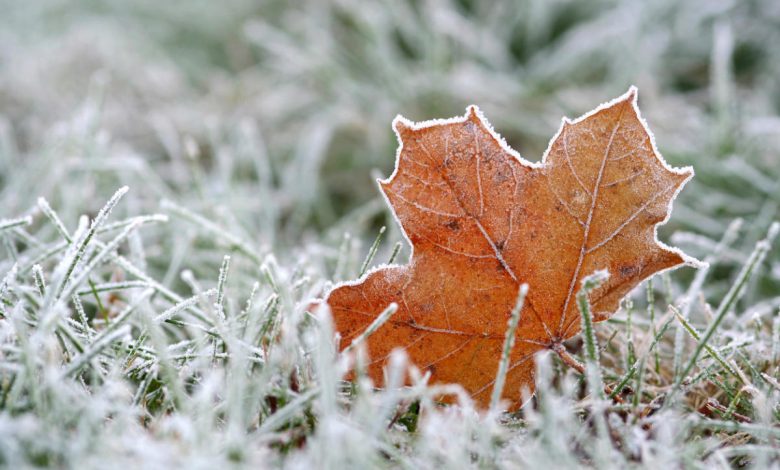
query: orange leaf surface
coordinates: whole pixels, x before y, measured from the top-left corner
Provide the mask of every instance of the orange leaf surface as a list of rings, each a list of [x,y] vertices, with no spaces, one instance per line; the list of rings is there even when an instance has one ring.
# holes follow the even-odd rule
[[[417,367],[431,373],[431,382],[458,383],[482,406],[489,404],[509,317],[522,282],[529,285],[502,397],[519,407],[523,388],[534,391],[534,354],[578,334],[581,318],[574,299],[583,278],[597,270],[608,269],[610,279],[589,295],[595,322],[605,320],[617,310],[620,299],[651,274],[696,261],[656,240],[656,226],[667,220],[673,198],[693,174],[692,168],[673,169],[662,160],[636,105],[636,90],[632,87],[626,94],[573,121],[565,119],[539,164],[525,161],[495,133],[476,107],[470,107],[464,117],[415,124],[399,116],[393,123],[400,142],[395,172],[379,185],[414,250],[408,266],[382,266],[357,281],[336,286],[326,297],[345,348],[392,302],[398,303],[398,312],[366,340],[370,357],[369,376],[381,386],[384,362],[394,348],[403,348]]]

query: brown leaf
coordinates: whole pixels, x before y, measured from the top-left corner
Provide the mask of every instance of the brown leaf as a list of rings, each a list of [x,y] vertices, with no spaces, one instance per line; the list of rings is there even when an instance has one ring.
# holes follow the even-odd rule
[[[382,384],[382,366],[392,349],[404,348],[415,365],[431,374],[431,382],[459,383],[482,405],[488,405],[500,357],[506,326],[521,283],[530,284],[502,397],[519,407],[523,389],[534,390],[534,353],[566,340],[579,332],[580,320],[575,298],[581,279],[597,270],[606,269],[611,275],[608,281],[589,295],[595,322],[613,315],[621,298],[640,282],[657,272],[696,261],[656,240],[656,226],[666,221],[675,195],[694,174],[691,168],[673,169],[663,161],[636,106],[636,89],[632,87],[626,94],[573,121],[565,120],[538,165],[524,160],[495,133],[476,107],[470,107],[464,117],[416,124],[399,117],[393,123],[400,142],[395,172],[379,185],[414,249],[409,265],[379,267],[360,280],[336,287],[326,297],[345,348],[392,302],[398,303],[399,311],[367,340],[371,359],[369,374],[377,384]]]

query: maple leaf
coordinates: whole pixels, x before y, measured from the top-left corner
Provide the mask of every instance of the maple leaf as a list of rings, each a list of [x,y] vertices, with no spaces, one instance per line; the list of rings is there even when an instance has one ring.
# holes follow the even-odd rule
[[[366,340],[371,361],[367,371],[376,384],[382,384],[382,366],[393,349],[402,347],[416,366],[431,373],[431,382],[458,383],[481,405],[488,405],[502,350],[506,325],[522,282],[529,286],[502,397],[519,407],[522,390],[534,391],[534,354],[544,348],[553,349],[580,331],[580,316],[575,299],[581,280],[595,271],[605,269],[612,275],[589,295],[594,321],[603,321],[616,311],[621,298],[641,281],[658,272],[685,264],[695,265],[695,260],[657,241],[656,226],[667,221],[675,195],[693,175],[692,168],[674,169],[667,165],[657,151],[651,135],[636,106],[636,90],[633,86],[626,94],[573,121],[565,118],[539,164],[525,161],[496,134],[475,106],[469,107],[464,117],[415,124],[399,116],[392,123],[400,143],[395,171],[379,185],[414,250],[408,265],[378,267],[359,280],[335,287],[326,297],[344,348],[360,335],[391,302],[398,304],[398,312]]]

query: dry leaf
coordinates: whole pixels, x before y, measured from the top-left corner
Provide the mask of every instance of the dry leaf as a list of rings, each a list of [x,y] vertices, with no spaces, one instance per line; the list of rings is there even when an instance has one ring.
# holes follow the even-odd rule
[[[398,303],[398,313],[367,339],[370,358],[369,374],[377,384],[382,385],[382,366],[393,348],[404,348],[415,366],[431,373],[431,382],[460,383],[482,406],[488,405],[502,349],[506,325],[521,283],[530,284],[502,397],[519,407],[523,389],[534,391],[534,353],[566,340],[580,331],[580,317],[575,300],[581,279],[599,269],[609,270],[610,279],[589,295],[595,322],[613,315],[621,298],[640,282],[657,272],[696,261],[656,240],[656,226],[667,220],[675,195],[694,174],[691,168],[673,169],[658,154],[651,135],[636,106],[636,89],[632,87],[626,94],[573,121],[565,119],[538,165],[524,160],[495,133],[476,107],[470,107],[464,117],[415,124],[399,116],[393,123],[400,142],[395,172],[379,184],[414,250],[407,266],[384,266],[372,271],[361,279],[335,287],[326,297],[345,348],[392,302]]]

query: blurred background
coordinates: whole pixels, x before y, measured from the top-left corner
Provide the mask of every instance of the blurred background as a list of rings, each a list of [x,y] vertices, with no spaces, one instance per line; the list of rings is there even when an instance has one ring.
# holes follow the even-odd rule
[[[743,233],[706,288],[715,291],[728,285],[730,275],[779,213],[780,193],[780,3],[775,0],[607,1],[348,0],[254,1],[11,1],[0,2],[0,218],[35,214],[37,197],[45,196],[70,228],[84,211],[97,211],[118,186],[130,185],[130,193],[118,210],[123,215],[158,212],[200,217],[231,233],[225,240],[203,231],[202,219],[185,230],[178,224],[145,231],[157,243],[146,243],[148,268],[174,282],[177,271],[207,259],[213,268],[225,252],[218,246],[238,241],[258,259],[271,251],[286,263],[322,263],[330,280],[355,274],[332,266],[345,243],[359,262],[381,225],[388,225],[384,252],[401,237],[379,195],[373,179],[391,172],[397,143],[389,124],[397,113],[416,121],[460,115],[470,103],[478,104],[494,126],[527,160],[538,160],[564,115],[574,117],[626,91],[632,83],[639,87],[641,108],[667,161],[675,165],[693,165],[698,176],[686,187],[662,236],[698,257],[706,256],[734,218],[745,218]],[[765,312],[775,307],[780,266],[776,253],[747,296],[746,306]]]

